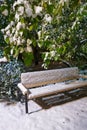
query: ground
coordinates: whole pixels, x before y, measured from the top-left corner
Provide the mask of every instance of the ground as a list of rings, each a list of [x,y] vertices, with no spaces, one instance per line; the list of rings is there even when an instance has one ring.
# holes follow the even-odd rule
[[[29,110],[30,114],[25,114],[24,104],[23,104],[19,102],[14,104],[8,105],[7,106],[7,102],[4,102],[0,103],[0,130],[87,130],[87,97],[86,97],[75,100],[64,104],[55,106],[45,110],[46,109],[42,109],[39,105],[32,101],[31,100],[28,104],[29,106]]]

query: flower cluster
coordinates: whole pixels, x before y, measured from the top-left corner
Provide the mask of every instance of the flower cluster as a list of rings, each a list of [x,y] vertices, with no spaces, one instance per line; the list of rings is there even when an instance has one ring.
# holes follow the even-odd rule
[[[9,24],[6,28],[1,30],[3,32],[5,41],[11,44],[9,45],[13,47],[10,48],[12,48],[10,52],[12,56],[14,52],[14,46],[18,46],[19,48],[19,53],[22,53],[24,51],[28,52],[32,52],[32,49],[30,45],[32,44],[32,39],[30,39],[25,36],[25,32],[28,31],[29,31],[29,27],[32,23],[31,24],[31,19],[32,19],[36,18],[38,16],[36,15],[41,15],[42,9],[44,9],[40,6],[36,6],[36,4],[33,9],[32,5],[30,5],[29,1],[25,0],[19,0],[15,1],[13,5],[13,9],[11,10],[13,10],[14,18]],[[7,10],[5,10],[1,13],[4,15],[7,15],[8,14]],[[27,21],[27,19],[30,19],[30,20]],[[20,46],[22,47],[19,47]]]
[[[38,5],[34,0],[32,0],[32,2],[28,0],[19,0],[15,1],[12,7],[11,11],[11,15],[12,17],[10,18],[11,20],[9,24],[6,28],[1,30],[4,35],[4,38],[9,47],[8,48],[8,53],[10,53],[6,55],[10,56],[11,55],[16,58],[17,58],[20,53],[24,54],[25,56],[28,55],[33,54],[33,50],[32,46],[35,46],[37,43],[39,47],[42,47],[43,43],[42,43],[44,39],[45,41],[50,38],[49,37],[46,29],[45,29],[50,23],[51,25],[52,18],[50,14],[48,12],[50,11],[47,11],[45,4],[49,4],[50,5],[52,3],[48,2],[51,0],[46,1],[40,0],[42,1],[38,1]],[[9,15],[8,14],[8,10],[4,9],[2,13],[5,16]],[[34,32],[36,33],[34,36]],[[25,58],[24,59],[27,61]]]

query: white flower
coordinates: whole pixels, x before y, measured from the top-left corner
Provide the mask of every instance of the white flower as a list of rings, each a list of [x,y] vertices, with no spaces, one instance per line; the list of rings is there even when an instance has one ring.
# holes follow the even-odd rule
[[[13,38],[11,37],[9,39],[11,44],[13,42]]]
[[[15,32],[15,37],[18,37],[18,33],[19,34],[17,29]]]
[[[50,53],[46,52],[45,55],[44,61],[46,61],[49,54]]]
[[[5,16],[8,16],[8,10],[6,9],[1,13]]]
[[[56,51],[51,51],[50,53],[51,57],[54,57],[56,53],[54,52]]]
[[[10,23],[5,29],[5,31],[9,30],[11,27]]]
[[[52,19],[52,17],[48,14],[46,14],[44,18],[46,21],[47,22],[51,23]]]
[[[13,6],[14,11],[16,6],[24,3],[24,0],[18,0],[16,1],[15,1],[13,5]]]
[[[41,34],[43,32],[39,31],[38,31],[38,37],[40,40]]]
[[[21,45],[21,40],[22,39],[18,38],[17,43],[17,45]]]
[[[11,48],[10,54],[13,55],[14,50],[12,49]]]
[[[30,39],[27,39],[27,45],[30,45],[32,42]]]
[[[17,3],[20,4],[24,3],[24,0],[17,0]]]
[[[14,20],[13,22],[12,20],[10,23],[11,26],[14,26],[15,24]]]
[[[49,37],[48,34],[45,38],[46,41]]]
[[[23,15],[24,13],[24,8],[25,7],[22,6],[18,7],[18,11],[19,15]]]
[[[54,45],[52,45],[52,48],[55,49],[57,47]]]
[[[36,14],[40,14],[41,10],[42,12],[42,7],[40,6],[36,6],[34,7],[35,11]]]
[[[19,36],[23,36],[23,32],[18,33],[21,35]]]
[[[24,4],[26,8],[29,4],[29,2],[25,0],[24,3]]]
[[[28,45],[26,49],[27,52],[32,52],[33,51],[31,46]]]
[[[17,39],[18,38],[14,36],[13,39],[13,41],[14,43]]]
[[[18,31],[22,28],[25,28],[25,24],[20,22],[18,22],[16,26],[17,31]]]
[[[15,14],[15,18],[18,22],[20,17],[18,13]]]
[[[15,28],[12,28],[12,34],[16,33],[15,32]]]
[[[7,36],[8,35],[4,35],[4,39],[6,40]]]
[[[1,29],[1,32],[4,33],[5,31],[5,29]]]
[[[10,36],[10,31],[9,29],[6,33],[7,36]]]
[[[29,7],[25,9],[25,14],[26,12],[27,17],[31,17],[33,13],[32,14],[32,9]]]
[[[25,43],[25,39],[23,39],[22,38],[21,43]]]

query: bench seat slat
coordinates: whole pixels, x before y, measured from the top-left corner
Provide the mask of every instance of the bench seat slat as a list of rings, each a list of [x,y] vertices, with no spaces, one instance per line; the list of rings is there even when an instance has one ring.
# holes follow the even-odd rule
[[[61,93],[62,92],[67,91],[78,88],[87,86],[87,81],[77,81],[69,84],[63,83],[56,83],[54,86],[53,84],[51,88],[51,85],[46,86],[32,89],[30,90],[31,94],[30,93],[28,98],[31,99],[33,99],[39,97],[41,97],[53,94],[57,93]]]

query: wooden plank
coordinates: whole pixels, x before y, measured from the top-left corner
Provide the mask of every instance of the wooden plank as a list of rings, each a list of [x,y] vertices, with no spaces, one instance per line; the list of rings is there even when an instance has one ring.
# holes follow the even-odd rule
[[[40,71],[32,72],[22,73],[21,76],[21,81],[23,85],[27,88],[30,88],[39,86],[53,83],[60,82],[67,80],[69,80],[73,79],[78,78],[79,74],[78,76],[78,69],[77,67],[74,67],[70,68],[56,69],[52,70]]]
[[[82,74],[78,76],[81,78],[87,79],[87,75],[82,75]]]
[[[61,93],[67,91],[68,91],[79,88],[83,87],[87,87],[87,81],[77,81],[79,82],[75,82],[70,84],[61,85],[61,87],[54,88],[51,92],[51,89],[50,91],[48,90],[47,92],[47,88],[46,86],[46,91],[41,91],[39,92],[38,90],[37,94],[35,91],[35,93],[31,93],[28,98],[31,99],[32,99],[45,96],[48,95],[50,95],[56,93]],[[42,89],[41,87],[40,89]],[[36,87],[36,89],[37,89],[37,88]]]

